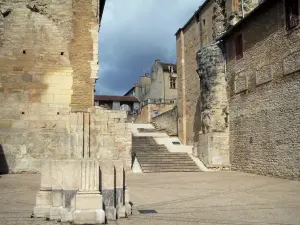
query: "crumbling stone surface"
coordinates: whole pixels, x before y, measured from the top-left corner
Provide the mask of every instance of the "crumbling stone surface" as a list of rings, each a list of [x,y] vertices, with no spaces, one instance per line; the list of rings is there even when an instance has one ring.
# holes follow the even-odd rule
[[[212,35],[214,40],[219,36],[225,31],[225,1],[223,0],[216,0],[214,5],[213,14]]]
[[[201,133],[219,132],[223,132],[227,130],[228,126],[228,103],[226,90],[227,84],[225,77],[225,63],[222,52],[218,45],[214,44],[201,48],[197,55],[198,71],[200,79],[200,103],[201,125]]]
[[[89,107],[93,106],[94,90],[94,84],[98,69],[98,33],[99,27],[97,15],[99,8],[94,0],[81,1],[69,0],[2,0],[0,4],[0,127],[0,144],[2,148],[1,160],[5,160],[8,168],[4,168],[3,171],[18,172],[38,172],[42,159],[51,158],[76,157],[80,140],[78,136],[82,138],[80,128],[84,124],[70,111],[87,111]],[[72,143],[75,139],[78,143],[75,148]]]

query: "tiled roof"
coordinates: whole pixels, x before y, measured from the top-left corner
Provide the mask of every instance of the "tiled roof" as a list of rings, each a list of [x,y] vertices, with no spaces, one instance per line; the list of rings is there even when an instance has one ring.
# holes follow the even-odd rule
[[[100,95],[95,95],[94,98],[95,101],[114,101],[131,102],[139,102],[139,101],[136,97],[132,96],[116,96]]]

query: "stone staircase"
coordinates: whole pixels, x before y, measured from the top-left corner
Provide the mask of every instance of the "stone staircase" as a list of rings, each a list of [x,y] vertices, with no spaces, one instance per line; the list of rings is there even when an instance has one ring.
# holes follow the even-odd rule
[[[175,153],[169,152],[165,145],[161,145],[157,144],[153,137],[137,136],[133,136],[132,143],[132,147],[133,153],[137,158],[144,173],[167,172],[200,172],[200,170],[193,160],[189,157],[188,153],[183,152]]]

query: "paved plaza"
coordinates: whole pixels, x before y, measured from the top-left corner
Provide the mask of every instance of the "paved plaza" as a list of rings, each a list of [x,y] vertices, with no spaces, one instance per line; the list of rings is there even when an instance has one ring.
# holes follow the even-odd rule
[[[108,223],[110,224],[127,225],[131,224],[140,225],[190,224],[205,225],[244,225],[248,224],[263,225],[285,225],[289,224],[300,225],[300,182],[234,172],[200,172],[198,173],[166,173],[144,174],[129,174],[127,180],[130,190],[131,199],[133,203],[133,215],[128,219],[124,219]],[[30,218],[35,202],[35,194],[39,187],[39,175],[3,175],[0,179],[0,225],[10,225],[27,224],[42,225],[59,224],[59,223],[37,219]],[[155,210],[156,213],[142,214],[138,210],[147,210],[146,212]]]

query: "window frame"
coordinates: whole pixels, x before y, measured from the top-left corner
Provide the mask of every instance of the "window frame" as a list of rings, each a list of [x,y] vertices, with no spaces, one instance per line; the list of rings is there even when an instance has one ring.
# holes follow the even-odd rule
[[[244,54],[244,50],[243,35],[242,33],[238,33],[240,34],[236,35],[234,40],[235,44],[235,56],[236,60],[239,60],[243,58]]]
[[[285,22],[285,27],[287,31],[294,29],[296,27],[298,27],[299,23],[299,0],[285,0],[284,3]],[[293,22],[291,18],[289,18],[289,14],[290,16],[293,12],[294,9],[296,12],[294,20],[295,24],[293,26],[292,22]],[[287,2],[290,2],[291,5],[289,5],[290,7],[289,9],[288,6]],[[294,6],[293,8],[293,4],[296,4],[295,8]],[[287,11],[290,10],[292,11]],[[292,2],[294,3],[291,3]]]
[[[174,77],[170,77],[170,89],[176,89],[176,78]]]

